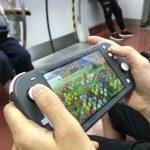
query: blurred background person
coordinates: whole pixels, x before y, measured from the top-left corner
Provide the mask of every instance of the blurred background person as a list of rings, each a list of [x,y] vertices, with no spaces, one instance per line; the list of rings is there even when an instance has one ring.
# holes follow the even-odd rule
[[[123,18],[122,11],[116,0],[98,0],[100,3],[103,9],[105,20],[107,26],[111,33],[110,39],[117,41],[119,41],[123,40],[123,38],[129,37],[133,36],[133,33],[128,32],[126,28],[125,27],[124,21]],[[113,13],[115,17],[119,27],[121,31],[121,33],[120,34],[116,32],[112,19],[112,15]]]

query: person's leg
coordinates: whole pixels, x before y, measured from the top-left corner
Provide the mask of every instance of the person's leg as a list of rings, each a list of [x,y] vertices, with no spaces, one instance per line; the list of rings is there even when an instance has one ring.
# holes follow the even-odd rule
[[[109,0],[99,0],[100,3],[103,9],[105,20],[107,26],[111,33],[112,33],[116,32],[113,24],[112,18],[112,14],[111,1]]]
[[[150,142],[150,126],[146,119],[138,112],[123,104],[116,104],[108,113],[113,127],[114,127],[115,130],[123,134],[127,134],[133,137],[137,140],[147,141]]]
[[[127,31],[125,27],[124,20],[123,19],[122,10],[116,1],[117,0],[113,0],[111,1],[112,7],[112,11],[115,16],[117,22],[120,28],[121,32],[121,34],[119,34],[121,37],[126,38],[124,37],[129,37],[133,36],[133,33]]]
[[[11,80],[15,75],[14,71],[12,67],[9,59],[5,54],[4,52],[0,50],[0,82],[8,93],[9,87],[9,85]]]
[[[4,38],[6,39],[1,39],[0,42],[0,47],[3,51],[8,57],[9,58],[12,65],[15,70],[16,74],[23,72],[26,72],[32,70],[33,68],[31,61],[31,58],[29,53],[24,48],[20,46],[17,40],[13,38]]]
[[[112,2],[112,9],[113,13],[115,16],[117,22],[122,32],[125,28],[125,26],[123,18],[122,11],[117,2],[115,1],[117,0],[112,0],[111,4]]]
[[[122,37],[120,37],[118,33],[116,33],[112,19],[112,7],[111,0],[99,0],[100,3],[103,9],[105,20],[106,24],[112,35],[109,37],[113,40],[119,41],[123,40]]]

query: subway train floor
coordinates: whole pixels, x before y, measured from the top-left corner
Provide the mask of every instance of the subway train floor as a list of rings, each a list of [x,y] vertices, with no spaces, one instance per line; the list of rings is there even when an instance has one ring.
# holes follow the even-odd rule
[[[141,28],[126,28],[130,31],[134,33],[134,36],[126,39],[120,42],[119,43],[119,44],[124,45],[130,45],[132,46],[140,52],[143,51],[148,51],[146,50],[150,49],[150,30]],[[0,150],[10,150],[12,146],[13,143],[11,134],[9,129],[6,123],[3,114],[3,110],[2,112],[4,105],[5,105],[8,98],[7,97],[4,93],[3,89],[0,86]],[[91,33],[93,35],[98,35],[107,38],[109,37],[109,32],[108,30],[104,30],[99,32],[99,31],[98,27],[95,33],[94,29]],[[91,129],[89,133],[93,133],[102,135],[103,134],[102,129],[102,125],[100,121],[95,125],[98,126],[99,126],[101,130],[98,131]],[[97,130],[97,127],[96,128]]]

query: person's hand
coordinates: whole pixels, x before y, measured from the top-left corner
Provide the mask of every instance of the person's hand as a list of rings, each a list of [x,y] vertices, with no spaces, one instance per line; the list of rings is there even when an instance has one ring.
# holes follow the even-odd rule
[[[150,121],[150,65],[148,60],[142,56],[135,50],[132,47],[128,46],[121,46],[112,41],[96,36],[93,36],[89,37],[87,42],[90,44],[97,44],[98,42],[105,41],[111,44],[112,45],[109,50],[113,53],[121,57],[125,57],[124,58],[126,62],[130,67],[131,71],[131,73],[135,82],[135,89],[126,97],[125,104],[126,104],[134,109],[138,111],[143,115],[144,115],[147,120]]]
[[[4,114],[13,136],[14,142],[13,150],[71,150],[94,150],[99,147],[97,146],[99,145],[94,145],[90,140],[77,121],[66,109],[61,101],[56,94],[55,94],[48,88],[43,85],[34,85],[32,92],[36,103],[42,112],[46,115],[53,125],[54,131],[50,131],[38,125],[31,120],[27,119],[14,105],[15,104],[11,103],[5,106],[4,110]]]

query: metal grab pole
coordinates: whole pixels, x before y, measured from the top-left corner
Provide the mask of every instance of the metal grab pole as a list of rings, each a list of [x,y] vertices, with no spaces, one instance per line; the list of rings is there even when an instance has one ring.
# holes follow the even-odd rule
[[[50,42],[52,47],[52,51],[54,54],[55,50],[52,39],[50,26],[49,21],[48,8],[48,0],[45,1],[46,7],[46,18],[48,31]]]
[[[87,23],[87,17],[84,15],[86,15],[85,13],[86,9],[85,9],[86,7],[84,3],[88,1],[77,0],[75,1],[76,3],[76,10],[75,8],[76,12],[76,16],[77,14],[76,19],[76,28],[77,38],[79,42],[85,42],[87,39],[89,35],[89,33]]]
[[[23,30],[23,47],[26,47],[27,43],[27,26],[26,19],[25,6],[24,0],[19,0],[22,14]]]

